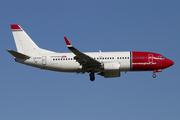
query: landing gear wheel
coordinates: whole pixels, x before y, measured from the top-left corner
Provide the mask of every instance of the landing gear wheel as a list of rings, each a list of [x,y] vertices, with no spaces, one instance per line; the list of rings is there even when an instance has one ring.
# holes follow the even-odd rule
[[[151,75],[154,77],[152,78],[156,78],[156,74]]]
[[[89,73],[90,79],[92,81],[94,81],[95,80],[94,71],[91,71],[90,75]]]

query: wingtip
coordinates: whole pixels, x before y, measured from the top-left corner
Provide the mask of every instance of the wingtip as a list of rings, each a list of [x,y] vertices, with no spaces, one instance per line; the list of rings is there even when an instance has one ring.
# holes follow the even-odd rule
[[[72,46],[68,39],[64,36],[65,41],[67,46]]]

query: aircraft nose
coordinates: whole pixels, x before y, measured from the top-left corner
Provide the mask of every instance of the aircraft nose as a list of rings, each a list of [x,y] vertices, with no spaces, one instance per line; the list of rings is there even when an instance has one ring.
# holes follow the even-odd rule
[[[168,59],[168,62],[169,66],[172,66],[174,63],[172,60]]]
[[[171,66],[175,63],[171,60],[166,58],[166,60],[165,58],[162,62],[162,68],[166,68]]]

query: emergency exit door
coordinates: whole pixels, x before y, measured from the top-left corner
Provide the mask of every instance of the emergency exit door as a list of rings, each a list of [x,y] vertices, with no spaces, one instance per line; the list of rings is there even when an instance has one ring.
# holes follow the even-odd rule
[[[153,54],[150,54],[149,53],[148,58],[149,63],[153,63]]]
[[[46,56],[42,56],[42,65],[46,65]]]

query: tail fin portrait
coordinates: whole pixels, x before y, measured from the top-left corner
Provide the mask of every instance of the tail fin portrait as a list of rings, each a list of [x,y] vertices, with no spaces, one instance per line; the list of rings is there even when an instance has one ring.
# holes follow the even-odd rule
[[[13,35],[17,49],[18,52],[26,55],[33,55],[33,54],[38,52],[40,48],[36,45],[33,41],[20,26],[16,24],[12,24],[14,25],[11,25],[11,27]]]

